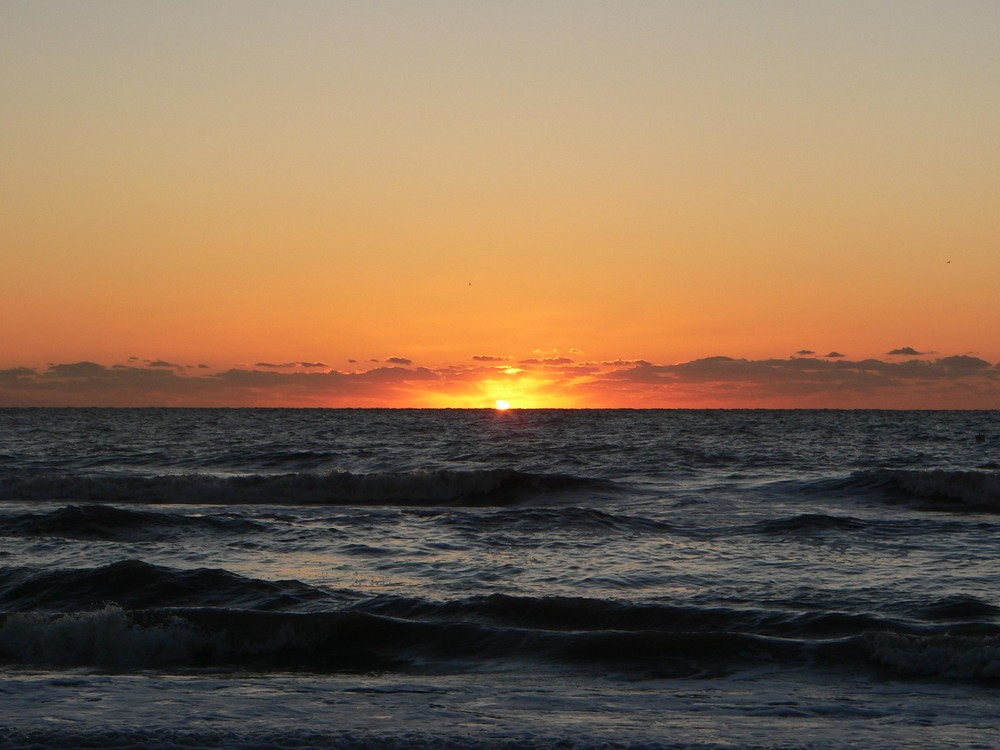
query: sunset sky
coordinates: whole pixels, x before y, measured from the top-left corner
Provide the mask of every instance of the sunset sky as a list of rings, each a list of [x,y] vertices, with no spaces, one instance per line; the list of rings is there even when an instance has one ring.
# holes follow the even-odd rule
[[[5,0],[0,6],[0,269],[0,405],[489,406],[501,398],[518,407],[1000,407],[1000,3],[990,1],[576,2],[91,1]]]

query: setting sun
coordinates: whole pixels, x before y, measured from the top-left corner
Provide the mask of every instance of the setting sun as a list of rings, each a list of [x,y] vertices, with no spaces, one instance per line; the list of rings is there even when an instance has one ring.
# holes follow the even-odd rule
[[[505,400],[498,399],[495,403],[495,409],[502,411],[507,410],[511,408],[509,402]]]

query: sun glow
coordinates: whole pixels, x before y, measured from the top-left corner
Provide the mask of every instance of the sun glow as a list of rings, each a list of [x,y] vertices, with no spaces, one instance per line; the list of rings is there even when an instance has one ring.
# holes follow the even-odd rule
[[[434,389],[426,392],[421,402],[422,406],[433,408],[461,408],[474,409],[491,408],[499,411],[550,408],[573,408],[579,405],[576,397],[546,378],[521,373],[513,376],[503,376],[487,379],[454,380],[435,383]]]

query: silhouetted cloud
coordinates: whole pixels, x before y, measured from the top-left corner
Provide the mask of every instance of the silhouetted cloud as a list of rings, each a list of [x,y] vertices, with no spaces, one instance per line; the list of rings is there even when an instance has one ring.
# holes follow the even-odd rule
[[[799,356],[805,356],[814,355],[817,353],[812,350],[808,350],[803,349],[794,353]]]
[[[482,362],[501,362],[506,361],[506,358],[502,357],[486,355],[473,355],[471,358],[472,360]]]
[[[81,362],[66,364],[56,364],[50,365],[44,374],[46,377],[57,378],[84,378],[101,377],[109,372],[108,368],[96,363],[89,361],[81,361]]]
[[[991,401],[1000,406],[1000,376],[985,360],[963,355],[931,361],[888,362],[874,359],[858,361],[803,358],[751,360],[717,356],[671,365],[636,365],[607,372],[578,387],[596,395],[614,394],[620,403],[633,396],[649,402],[657,392],[668,406],[671,400],[737,406],[839,406],[847,408],[875,407],[885,405],[909,408],[945,407],[956,408],[988,408]]]
[[[832,351],[825,355],[825,358],[830,359],[844,358],[846,355],[837,351]]]
[[[156,368],[164,368],[180,370],[184,369],[185,366],[158,359],[147,362],[147,367]]]
[[[926,353],[918,351],[911,347],[910,346],[894,349],[886,353],[888,356],[922,356]]]
[[[0,370],[0,381],[16,381],[25,378],[29,378],[37,376],[37,372],[33,369],[24,367],[18,367],[2,370]]]
[[[936,361],[936,365],[943,368],[960,371],[979,371],[991,368],[991,363],[976,357],[965,355],[958,355],[941,358]]]
[[[402,365],[411,365],[413,360],[403,357],[394,357],[386,358],[386,362],[393,364]]]

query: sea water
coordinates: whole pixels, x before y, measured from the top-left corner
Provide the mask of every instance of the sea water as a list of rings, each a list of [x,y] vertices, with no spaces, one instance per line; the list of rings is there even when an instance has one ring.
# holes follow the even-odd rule
[[[0,747],[687,748],[991,748],[1000,745],[1000,426],[996,412],[749,411],[0,409]]]

